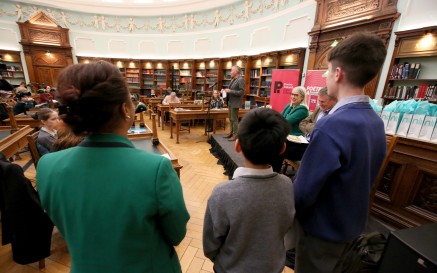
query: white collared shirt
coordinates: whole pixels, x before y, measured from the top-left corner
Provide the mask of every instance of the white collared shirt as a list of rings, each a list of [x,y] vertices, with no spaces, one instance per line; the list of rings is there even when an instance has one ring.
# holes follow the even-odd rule
[[[329,113],[330,114],[334,113],[337,110],[341,107],[347,105],[347,104],[358,103],[369,103],[369,97],[366,95],[356,95],[358,96],[354,96],[346,97],[338,101],[336,105],[333,107]]]
[[[256,169],[244,167],[239,167],[234,171],[233,178],[234,178],[242,176],[265,176],[273,173],[273,171],[272,167],[270,167],[266,169]]]

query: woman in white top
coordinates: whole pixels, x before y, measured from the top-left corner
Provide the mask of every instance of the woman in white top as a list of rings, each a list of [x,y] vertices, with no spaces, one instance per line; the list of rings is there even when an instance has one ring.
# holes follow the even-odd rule
[[[57,138],[57,132],[56,128],[58,124],[59,120],[58,113],[54,110],[50,108],[42,108],[38,113],[38,118],[41,122],[42,126],[38,134],[37,143],[38,150],[41,155],[51,152],[53,148],[53,144]]]
[[[178,97],[177,97],[175,92],[171,92],[169,96],[168,94],[164,99],[162,103],[163,105],[167,105],[171,103],[180,103],[180,101]]]

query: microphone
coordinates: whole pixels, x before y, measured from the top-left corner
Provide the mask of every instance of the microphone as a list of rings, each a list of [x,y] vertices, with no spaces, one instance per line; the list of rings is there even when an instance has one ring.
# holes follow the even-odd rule
[[[208,87],[211,88],[212,88],[217,85],[218,82],[217,82],[213,83],[213,84]]]

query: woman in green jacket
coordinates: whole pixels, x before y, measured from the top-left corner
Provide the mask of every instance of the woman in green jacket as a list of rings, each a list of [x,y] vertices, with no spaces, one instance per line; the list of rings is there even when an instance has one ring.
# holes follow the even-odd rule
[[[43,207],[66,240],[71,256],[71,273],[120,272],[138,273],[151,272],[182,272],[174,246],[180,244],[186,233],[186,226],[189,216],[183,198],[180,182],[169,160],[164,157],[136,149],[127,137],[127,133],[134,120],[134,109],[126,83],[117,68],[109,63],[101,61],[96,63],[72,65],[63,70],[58,77],[58,98],[61,102],[60,116],[76,135],[86,135],[84,141],[76,147],[45,155],[39,162],[37,170],[38,189]]]
[[[291,126],[290,134],[298,136],[303,134],[299,128],[299,123],[309,115],[308,109],[305,103],[305,95],[306,91],[304,87],[299,86],[294,88],[293,88],[290,99],[290,103],[286,105],[282,112],[282,116],[286,119]]]

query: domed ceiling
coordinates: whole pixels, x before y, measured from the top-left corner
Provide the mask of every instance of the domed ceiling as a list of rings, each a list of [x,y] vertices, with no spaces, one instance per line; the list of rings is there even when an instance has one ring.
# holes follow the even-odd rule
[[[167,0],[78,0],[74,1],[68,0],[22,0],[14,2],[20,2],[56,8],[88,13],[95,13],[113,15],[149,16],[161,16],[177,14],[181,14],[189,12],[196,12],[213,9],[219,7],[226,6],[234,3],[243,2],[242,0]]]

